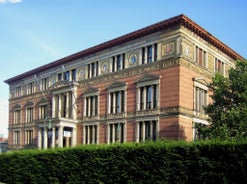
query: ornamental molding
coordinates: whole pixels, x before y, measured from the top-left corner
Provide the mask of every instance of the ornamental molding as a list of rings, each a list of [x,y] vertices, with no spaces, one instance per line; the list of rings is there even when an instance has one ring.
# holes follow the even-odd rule
[[[158,109],[147,109],[149,110],[144,110],[136,111],[136,115],[137,117],[144,116],[148,116],[159,115],[160,114],[160,110]]]
[[[171,59],[163,59],[159,61],[143,65],[137,65],[123,70],[118,72],[110,73],[106,75],[98,76],[94,78],[87,79],[79,81],[78,82],[80,86],[81,87],[85,87],[98,84],[110,82],[109,81],[117,80],[134,76],[150,72],[154,71],[161,70],[179,65],[179,58],[173,58]]]
[[[94,122],[99,120],[99,116],[97,115],[95,116],[84,116],[83,119],[84,122]]]
[[[196,64],[186,60],[187,59],[180,59],[179,62],[180,66],[184,66],[184,67],[188,68],[188,69],[193,71],[206,77],[211,79],[213,77],[213,73],[211,72],[206,68],[204,68]]]
[[[163,116],[179,115],[184,115],[189,117],[193,117],[194,115],[194,113],[192,109],[184,108],[186,107],[177,106],[176,107],[172,107],[164,108],[160,109],[160,115]]]
[[[113,114],[107,114],[107,119],[121,119],[126,118],[126,113],[117,113]]]

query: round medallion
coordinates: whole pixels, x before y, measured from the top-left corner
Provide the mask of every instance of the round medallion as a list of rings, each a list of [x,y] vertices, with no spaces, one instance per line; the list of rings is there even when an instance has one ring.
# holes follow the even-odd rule
[[[51,85],[55,84],[56,82],[56,78],[52,78],[51,81]]]
[[[103,72],[107,72],[108,70],[108,63],[106,62],[105,61],[102,65],[102,70]]]
[[[84,76],[84,69],[80,69],[79,72],[79,78],[83,78]]]
[[[129,58],[129,61],[130,65],[135,65],[137,62],[137,55],[135,54],[131,54]]]

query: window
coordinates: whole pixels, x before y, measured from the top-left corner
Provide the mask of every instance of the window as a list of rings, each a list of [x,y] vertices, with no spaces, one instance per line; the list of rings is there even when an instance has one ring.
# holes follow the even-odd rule
[[[35,86],[33,81],[31,84],[30,82],[27,86],[27,94],[33,94],[34,92]]]
[[[109,95],[109,101],[110,99],[109,107],[110,111],[108,112],[111,114],[119,113],[123,113],[125,110],[124,111],[125,103],[125,91],[121,90],[122,91],[118,91],[110,92]]]
[[[47,89],[48,89],[49,85],[49,78],[45,78],[41,79],[41,90],[43,91]]]
[[[112,123],[108,125],[108,129],[109,143],[116,143],[114,142],[123,143],[124,141],[124,123]]]
[[[72,98],[72,93],[70,92],[68,93],[62,94],[61,97],[61,117],[65,118],[68,117],[66,118],[71,118],[72,104],[71,100]]]
[[[140,110],[144,110],[153,109],[157,108],[157,86],[155,83],[154,85],[144,86],[139,88],[139,94],[140,104],[138,105],[138,109]]]
[[[206,67],[207,66],[206,57],[206,51],[205,51],[199,47],[197,45],[196,48],[196,63],[200,65],[201,66]]]
[[[142,50],[142,64],[150,63],[156,61],[157,61],[157,55],[158,53],[157,44],[152,44],[154,45],[150,45],[146,47],[143,47]]]
[[[89,96],[85,98],[84,103],[85,103],[85,107],[84,116],[93,116],[98,115],[98,96],[96,95],[92,95],[94,96]]]
[[[70,81],[70,71],[66,71],[65,73],[64,71],[64,78],[62,79],[69,81]]]
[[[73,70],[70,70],[60,73],[57,74],[58,81],[64,80],[69,81],[76,81],[76,69],[71,69]]]
[[[42,105],[40,105],[39,108],[39,119],[45,119],[48,115],[48,105],[46,104]]]
[[[58,79],[59,81],[63,80],[62,75],[62,73],[59,73],[58,75]]]
[[[119,54],[121,55],[113,56],[112,59],[112,72],[114,72],[122,70],[125,68],[125,54]]]
[[[20,97],[22,95],[22,91],[21,86],[19,86],[15,88],[15,97]]]
[[[157,121],[153,120],[151,121],[141,121],[137,123],[137,131],[138,129],[137,133],[138,139],[136,139],[140,142],[144,141],[151,140],[155,141],[157,136],[156,135]]]
[[[199,113],[204,113],[204,106],[208,105],[207,104],[207,92],[206,90],[199,87],[195,87],[195,111]]]
[[[13,134],[13,145],[20,145],[20,131],[14,131]]]
[[[76,69],[73,69],[72,71],[71,69],[72,81],[76,81]]]
[[[26,130],[25,133],[25,144],[27,145],[35,143],[34,142],[33,134],[33,130]]]
[[[32,123],[33,121],[33,107],[27,107],[26,110],[26,123]]]
[[[220,60],[216,58],[215,59],[215,63],[214,68],[215,72],[219,72],[223,74],[224,76],[224,62],[223,62]]]
[[[53,110],[52,110],[54,114],[53,116],[55,117],[70,118],[74,117],[75,109],[73,107],[75,101],[74,101],[75,99],[71,91],[69,91],[64,93],[58,94],[53,96]]]
[[[14,124],[20,124],[21,114],[21,110],[20,109],[16,109],[15,111],[14,109]]]
[[[92,78],[98,76],[98,62],[95,62],[88,64],[88,78]]]
[[[192,133],[193,133],[193,137],[192,137],[194,141],[197,140],[201,140],[207,138],[205,137],[204,136],[202,132],[201,132],[199,127],[205,127],[205,128],[210,125],[207,123],[197,122],[193,122]]]
[[[84,143],[87,144],[97,144],[97,137],[98,139],[97,132],[98,126],[96,125],[88,125],[84,126]]]

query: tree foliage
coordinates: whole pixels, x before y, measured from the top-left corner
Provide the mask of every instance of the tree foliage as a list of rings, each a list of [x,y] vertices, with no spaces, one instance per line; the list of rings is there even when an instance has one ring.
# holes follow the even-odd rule
[[[212,96],[213,103],[209,104],[205,109],[205,113],[206,112],[210,118],[211,123],[209,127],[203,130],[201,129],[204,134],[205,135],[210,138],[218,138],[223,140],[228,139],[236,138],[237,139],[242,138],[247,136],[247,60],[243,61],[236,61],[236,67],[229,70],[229,76],[225,78],[222,74],[218,73],[215,75],[210,86],[213,92]]]

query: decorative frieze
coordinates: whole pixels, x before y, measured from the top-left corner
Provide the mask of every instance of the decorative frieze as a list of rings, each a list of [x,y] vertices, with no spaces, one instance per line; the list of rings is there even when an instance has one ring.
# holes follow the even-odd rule
[[[172,42],[164,43],[162,43],[161,48],[161,54],[162,56],[160,57],[164,58],[169,57],[174,55],[175,51],[175,44],[173,40]]]
[[[213,75],[214,74],[205,68],[203,68],[199,66],[194,63],[188,62],[187,60],[181,59],[180,58],[179,63],[180,65],[186,67],[191,70],[204,76],[208,78],[212,78]]]
[[[86,117],[87,116],[83,117],[83,121],[86,121],[89,122],[87,121],[94,122],[99,120],[99,116],[88,116]]]
[[[115,113],[113,114],[107,114],[107,119],[116,119],[125,118],[126,117],[126,113]]]
[[[156,115],[160,114],[160,110],[158,109],[147,109],[149,110],[144,110],[136,111],[136,115],[137,117],[142,116],[151,116],[149,115],[153,116],[151,115]]]
[[[182,47],[182,56],[188,60],[191,61],[193,61],[193,56],[194,54],[193,49],[193,45],[191,43],[184,41],[181,43]]]
[[[100,66],[102,75],[103,74],[108,74],[106,73],[110,72],[110,60],[103,60],[105,61],[101,61],[101,65]]]
[[[164,59],[162,60],[148,64],[142,65],[138,65],[121,71],[114,73],[108,73],[108,75],[97,76],[97,77],[85,80],[83,80],[79,81],[80,86],[83,87],[89,86],[97,84],[104,83],[114,80],[116,80],[142,74],[145,73],[163,69],[175,66],[178,66],[179,62],[179,60],[177,59],[172,59],[168,60]]]

